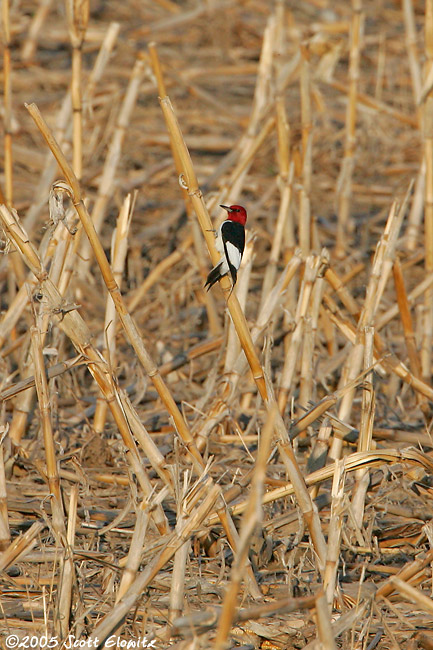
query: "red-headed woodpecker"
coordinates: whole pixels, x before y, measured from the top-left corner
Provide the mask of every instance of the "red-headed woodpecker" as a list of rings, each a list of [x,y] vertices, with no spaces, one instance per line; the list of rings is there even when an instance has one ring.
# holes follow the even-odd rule
[[[234,205],[230,206],[220,205],[228,212],[228,217],[221,225],[217,234],[216,246],[221,255],[220,260],[210,272],[205,283],[208,291],[219,279],[225,275],[230,274],[232,281],[232,286],[235,286],[237,278],[237,272],[240,266],[245,244],[245,226],[247,218],[247,214],[245,208],[239,205]]]

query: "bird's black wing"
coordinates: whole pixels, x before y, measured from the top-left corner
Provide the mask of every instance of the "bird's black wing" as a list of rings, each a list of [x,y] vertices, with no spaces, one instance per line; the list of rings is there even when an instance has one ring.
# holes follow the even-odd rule
[[[239,265],[242,257],[245,245],[245,228],[239,223],[227,220],[221,225],[221,234],[223,242],[225,255],[227,260],[233,285],[234,286],[237,280],[237,272],[240,265],[236,266],[231,262],[230,252],[227,244],[229,243],[236,247],[240,255]]]
[[[204,288],[207,288],[208,291],[218,280],[221,277],[220,274],[222,263],[219,263],[209,272]]]

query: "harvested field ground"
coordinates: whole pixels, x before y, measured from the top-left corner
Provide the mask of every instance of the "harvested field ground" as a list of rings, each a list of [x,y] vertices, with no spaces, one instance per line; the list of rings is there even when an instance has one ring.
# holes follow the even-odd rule
[[[0,240],[0,647],[139,647],[192,649],[433,649],[433,439],[433,2],[213,0],[101,1],[3,0],[1,7],[3,48]],[[234,293],[227,277],[206,293],[202,287],[217,256],[213,231],[226,213],[219,206],[239,203],[248,209],[247,244]]]

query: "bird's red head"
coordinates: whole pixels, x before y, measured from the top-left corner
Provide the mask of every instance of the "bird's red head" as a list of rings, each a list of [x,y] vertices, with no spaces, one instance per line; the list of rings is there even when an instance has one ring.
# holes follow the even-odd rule
[[[244,207],[237,205],[226,206],[224,205],[219,205],[227,211],[229,220],[240,223],[243,226],[245,226],[247,219],[247,213]]]

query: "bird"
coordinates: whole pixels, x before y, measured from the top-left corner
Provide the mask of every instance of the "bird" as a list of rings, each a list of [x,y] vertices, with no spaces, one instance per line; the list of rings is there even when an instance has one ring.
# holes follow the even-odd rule
[[[218,230],[216,237],[216,247],[221,256],[218,262],[209,273],[205,285],[208,291],[216,282],[224,276],[230,274],[233,289],[237,280],[237,272],[240,266],[245,245],[245,226],[247,219],[247,213],[245,208],[240,205],[219,205],[228,212],[227,219],[223,222]]]

